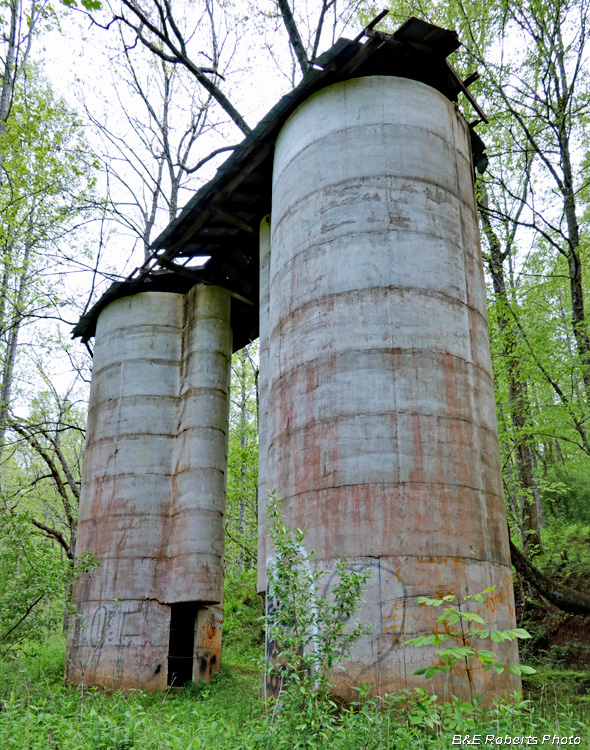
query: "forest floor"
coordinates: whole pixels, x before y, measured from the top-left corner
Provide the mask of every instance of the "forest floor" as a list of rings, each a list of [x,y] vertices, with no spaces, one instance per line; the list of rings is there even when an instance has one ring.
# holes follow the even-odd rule
[[[0,746],[1,750],[252,750],[319,748],[339,750],[393,750],[411,748],[438,749],[455,747],[469,735],[468,744],[488,747],[538,744],[547,747],[567,744],[590,749],[590,619],[565,614],[541,601],[527,587],[515,587],[520,626],[526,627],[533,635],[521,651],[521,662],[534,666],[538,673],[523,677],[523,694],[488,711],[460,701],[442,707],[432,703],[427,693],[402,693],[384,702],[359,695],[359,701],[347,710],[328,701],[305,700],[298,709],[263,702],[263,629],[260,605],[253,588],[252,575],[228,581],[225,615],[223,668],[211,685],[190,685],[164,693],[118,692],[66,687],[63,682],[65,642],[60,634],[48,634],[43,643],[25,644],[0,658]],[[578,571],[568,560],[569,583],[586,589],[590,584],[585,568]],[[553,561],[556,575],[560,561]]]

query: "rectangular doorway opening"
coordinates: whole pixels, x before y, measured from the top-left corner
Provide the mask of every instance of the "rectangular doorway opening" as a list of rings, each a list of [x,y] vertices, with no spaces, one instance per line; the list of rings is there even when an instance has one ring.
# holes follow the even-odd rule
[[[195,632],[195,628],[198,606],[198,602],[183,602],[171,604],[170,632],[169,637],[167,686],[181,687],[193,679]]]

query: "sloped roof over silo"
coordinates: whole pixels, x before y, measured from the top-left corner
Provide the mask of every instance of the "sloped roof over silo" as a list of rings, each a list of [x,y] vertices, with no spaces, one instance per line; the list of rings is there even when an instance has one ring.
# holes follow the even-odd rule
[[[279,100],[217,170],[213,179],[199,189],[180,213],[152,243],[152,256],[125,281],[115,283],[80,320],[72,334],[86,342],[94,335],[98,316],[104,307],[115,299],[144,291],[169,291],[184,293],[196,283],[214,284],[229,289],[232,294],[232,325],[234,332],[234,350],[239,349],[258,335],[259,222],[271,209],[272,166],[275,142],[281,128],[294,110],[314,93],[332,84],[354,78],[375,75],[390,75],[418,80],[438,90],[454,103],[462,92],[484,121],[485,117],[466,88],[477,76],[473,75],[463,82],[446,58],[461,46],[456,33],[411,17],[392,35],[373,29],[379,15],[355,40],[340,38],[329,50],[318,57],[297,87]],[[474,164],[482,159],[484,144],[471,128]],[[202,268],[189,267],[192,260],[205,256],[210,258]]]

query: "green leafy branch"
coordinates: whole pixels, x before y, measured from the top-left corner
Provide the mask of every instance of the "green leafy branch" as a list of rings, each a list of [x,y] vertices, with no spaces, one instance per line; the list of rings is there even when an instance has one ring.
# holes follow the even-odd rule
[[[267,674],[277,674],[282,684],[285,677],[294,685],[299,684],[299,690],[306,700],[310,695],[326,693],[329,689],[329,671],[339,666],[339,662],[348,655],[349,648],[361,634],[368,632],[366,625],[350,622],[362,603],[362,592],[370,575],[368,570],[357,571],[349,569],[343,559],[335,565],[335,579],[329,595],[322,595],[320,583],[327,573],[314,566],[314,551],[306,552],[304,546],[305,532],[299,529],[293,533],[284,523],[281,511],[281,502],[273,493],[268,500],[269,535],[273,544],[275,560],[268,572],[270,590],[279,607],[265,617],[268,637],[277,645],[277,652],[267,666]]]
[[[485,628],[486,623],[480,614],[470,611],[461,611],[459,603],[454,603],[456,598],[454,594],[449,594],[439,599],[419,596],[416,601],[427,606],[438,607],[447,604],[443,612],[436,620],[436,624],[448,629],[444,632],[417,637],[404,642],[417,647],[431,645],[438,646],[455,640],[454,644],[435,650],[439,663],[415,671],[413,675],[423,675],[428,679],[439,673],[448,673],[458,661],[464,661],[467,665],[470,659],[476,659],[484,671],[493,670],[499,674],[503,673],[507,665],[499,661],[497,655],[490,650],[478,648],[469,644],[468,639],[489,639],[495,643],[531,638],[530,634],[523,628],[499,630]],[[509,665],[508,670],[512,675],[535,674],[536,669],[525,665]],[[463,603],[472,600],[484,605],[484,596],[493,592],[495,585],[477,594],[464,596]],[[447,630],[457,623],[468,623],[468,630]]]

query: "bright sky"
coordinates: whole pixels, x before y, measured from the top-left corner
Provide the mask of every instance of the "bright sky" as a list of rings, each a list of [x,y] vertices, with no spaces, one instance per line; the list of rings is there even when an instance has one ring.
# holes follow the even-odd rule
[[[80,13],[65,10],[60,13],[60,28],[42,34],[33,47],[33,58],[42,62],[45,74],[57,92],[83,117],[83,100],[93,116],[121,135],[132,147],[145,163],[153,162],[144,151],[142,156],[141,145],[121,114],[121,102],[117,99],[116,82],[124,97],[124,104],[131,113],[143,118],[143,106],[139,100],[125,93],[117,67],[111,61],[118,42],[116,26],[107,32],[94,26]],[[237,49],[232,58],[231,76],[221,87],[252,127],[291,86],[289,79],[292,67],[292,60],[287,43],[286,33],[280,24],[266,23],[262,28],[258,13],[265,1],[251,8],[248,0],[242,0],[231,6],[240,23],[239,36],[235,32],[235,27],[220,28],[219,36],[222,46],[222,59]],[[142,247],[131,253],[136,239],[130,230],[113,223],[111,230],[113,235],[106,245],[102,267],[126,275],[142,262]],[[234,124],[227,124],[197,142],[191,163],[195,163],[219,146],[237,143],[244,137]],[[74,377],[70,361],[67,356],[55,356],[51,358],[50,375],[58,390],[65,391]],[[184,191],[179,197],[179,208],[183,206],[197,188],[214,175],[216,168],[228,157],[226,152],[213,160],[199,172],[192,189]],[[78,292],[82,302],[86,301],[92,282],[92,273],[80,272],[68,276],[68,280]],[[131,191],[141,193],[141,182],[131,167],[122,169]],[[87,139],[98,154],[106,150],[95,129],[88,127]],[[87,229],[86,243],[93,248],[99,247],[98,224]],[[131,202],[129,191],[124,190],[115,185],[115,198],[122,202]],[[169,221],[163,210],[151,238],[155,238]],[[82,359],[85,351],[77,341],[70,350]],[[320,52],[332,44],[332,34],[326,34]],[[183,118],[181,101],[172,122],[179,122]],[[111,281],[103,280],[96,291],[100,294],[107,288]],[[106,190],[104,169],[98,187],[99,192]],[[311,11],[317,10],[318,0],[308,0]],[[139,48],[134,54],[139,58],[148,56]],[[70,331],[61,325],[62,335],[68,338]],[[31,379],[35,378],[33,365],[30,361]],[[200,2],[190,8],[197,9],[204,4]],[[134,215],[134,208],[129,206],[129,216]],[[182,3],[175,3],[175,8],[183,8]],[[360,25],[358,21],[354,26],[355,33]],[[268,0],[269,9],[275,6]],[[296,80],[301,78],[297,69]]]

